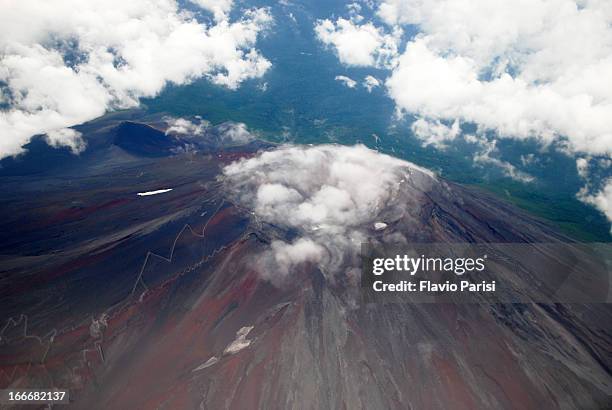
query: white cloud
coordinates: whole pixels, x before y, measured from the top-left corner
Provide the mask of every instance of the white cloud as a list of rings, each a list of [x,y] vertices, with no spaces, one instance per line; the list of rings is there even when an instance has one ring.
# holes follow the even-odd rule
[[[385,0],[378,6],[377,15],[387,26],[369,28],[381,34],[402,27],[415,33],[398,53],[397,64],[390,67],[391,72],[385,84],[389,95],[395,102],[399,112],[415,114],[430,121],[476,123],[480,135],[492,130],[496,138],[535,139],[545,146],[555,142],[561,151],[569,155],[612,158],[612,2],[605,0],[519,0],[511,2],[503,0]],[[371,24],[367,22],[342,21],[342,25],[326,22],[326,33],[336,34]],[[514,166],[494,159],[509,175],[523,179]],[[605,189],[600,196],[590,196],[592,204],[598,203],[604,212],[608,209],[602,206]],[[490,162],[492,157],[485,152],[479,160]],[[351,65],[348,57],[342,58],[338,49],[341,62]],[[376,55],[377,50],[367,49],[368,55]],[[325,42],[341,48],[330,38]],[[428,137],[422,132],[417,136],[427,141]],[[435,131],[432,137],[435,141],[441,133]]]
[[[612,9],[608,1],[537,0],[521,0],[517,3],[500,0],[443,0],[435,2],[416,0],[386,0],[378,7],[378,15],[391,26],[410,25],[418,30],[417,34],[409,41],[386,83],[390,95],[401,110],[433,119],[457,120],[477,123],[483,130],[495,130],[501,137],[522,138],[535,137],[546,144],[566,137],[569,150],[608,156],[612,154]],[[335,23],[326,19],[317,23],[316,30],[321,40],[336,47],[341,61],[349,65],[378,65],[372,56],[389,51],[377,41],[365,41],[363,47],[352,33],[367,27],[367,32],[383,34],[386,29],[339,18]]]
[[[363,19],[363,18],[360,14],[362,10],[362,7],[359,3],[355,2],[354,3],[350,3],[346,5],[346,7],[351,17],[359,20]]]
[[[218,142],[225,144],[245,144],[256,139],[256,136],[248,131],[246,124],[242,123],[226,122],[213,127],[209,121],[205,120],[198,116],[191,120],[183,118],[165,117],[163,119],[169,127],[165,130],[166,135],[173,134],[177,135],[198,136],[204,136],[207,131],[211,132],[219,138]]]
[[[227,143],[240,144],[244,144],[249,142],[255,139],[255,136],[248,131],[246,124],[242,123],[235,123],[231,122],[222,124],[219,127],[223,141]]]
[[[375,27],[372,23],[359,24],[360,16],[357,20],[354,16],[351,20],[340,18],[335,22],[327,19],[318,21],[315,26],[315,32],[317,37],[322,43],[335,49],[341,62],[351,66],[365,66],[388,67],[393,66],[398,53],[397,49],[401,30],[397,30],[391,34],[387,34],[383,29]]]
[[[423,142],[423,146],[427,146],[432,145],[439,149],[445,149],[447,146],[447,142],[455,139],[461,132],[459,123],[456,119],[450,127],[442,123],[438,120],[431,120],[419,118],[412,124],[411,128],[415,136]]]
[[[196,4],[214,14],[215,20],[220,21],[227,19],[228,14],[232,8],[233,0],[189,0],[193,3]]]
[[[354,80],[346,76],[340,75],[339,75],[335,77],[335,80],[338,81],[342,82],[346,87],[351,88],[355,88],[357,84],[358,83]]]
[[[234,89],[245,79],[262,76],[271,64],[254,47],[259,33],[270,24],[271,18],[265,9],[246,10],[240,20],[232,22],[224,19],[209,27],[198,23],[189,13],[179,10],[175,0],[93,1],[65,0],[43,3],[34,0],[8,1],[0,14],[0,82],[7,84],[2,93],[11,108],[0,113],[0,157],[19,154],[32,135],[53,132],[96,118],[108,110],[136,106],[140,97],[154,97],[168,83],[183,84],[203,76],[218,84]],[[70,144],[74,141],[70,135],[64,140],[59,133],[50,139],[56,144]]]
[[[587,188],[583,188],[578,194],[578,198],[584,202],[593,205],[603,213],[604,213],[608,220],[612,222],[612,177],[605,182],[605,183],[602,189],[598,192],[594,194],[587,194]]]
[[[390,95],[401,109],[432,118],[461,120],[476,123],[483,128],[497,131],[500,137],[537,138],[546,144],[561,136],[567,136],[570,150],[609,155],[612,151],[610,127],[612,127],[612,100],[594,104],[595,100],[582,92],[574,95],[563,95],[551,85],[530,84],[520,77],[514,78],[506,73],[490,81],[481,81],[478,76],[480,69],[471,59],[460,56],[442,57],[431,51],[424,40],[418,40],[409,44],[397,68],[386,82]]]
[[[399,0],[386,0],[381,3],[377,12],[378,16],[389,25],[406,24],[415,24],[415,21],[419,21],[422,19],[420,16],[419,4],[414,2]]]
[[[589,169],[589,163],[587,159],[585,158],[578,158],[576,161],[576,166],[579,176],[585,179],[588,177]]]
[[[367,90],[369,92],[371,92],[373,88],[379,87],[380,85],[380,81],[376,78],[370,75],[368,75],[364,78],[363,85]]]
[[[525,0],[510,3],[502,0],[446,0],[438,2],[425,2],[414,0],[395,0],[382,3],[377,13],[389,24],[414,24],[421,32],[408,44],[387,84],[390,94],[400,109],[430,117],[474,122],[484,128],[497,131],[501,137],[538,137],[544,144],[561,137],[567,137],[570,150],[606,155],[612,154],[612,16],[612,8],[605,1],[584,1],[579,5],[570,0]]]
[[[597,169],[610,169],[612,162],[609,158],[603,158],[595,159],[588,157],[586,158],[576,158],[576,166],[579,176],[585,181],[585,185],[579,191],[576,196],[579,200],[596,208],[606,216],[608,220],[612,222],[612,178],[608,177],[600,181],[593,177],[592,172],[597,174]]]
[[[368,231],[385,219],[386,212],[395,206],[406,207],[405,201],[398,201],[397,197],[406,181],[422,187],[418,192],[426,190],[425,186],[433,181],[433,174],[415,165],[377,152],[360,145],[352,147],[329,145],[320,145],[311,147],[283,146],[273,151],[264,152],[253,158],[240,160],[225,167],[224,173],[228,187],[237,202],[252,210],[260,221],[291,229],[297,233],[297,237],[289,242],[277,240],[261,257],[258,262],[262,275],[276,283],[282,283],[303,262],[316,263],[326,275],[332,275],[347,266],[352,267],[354,260],[347,262],[346,258],[354,258]]]
[[[192,135],[196,136],[203,135],[205,131],[211,124],[207,121],[197,117],[194,122],[184,118],[165,117],[163,120],[169,125],[165,132],[166,135],[172,134],[187,135]]]
[[[82,134],[75,130],[67,128],[49,131],[46,136],[46,140],[48,144],[55,147],[66,146],[75,154],[78,154],[85,150],[86,146],[86,142],[82,138]]]
[[[485,164],[492,165],[499,168],[506,176],[514,180],[525,183],[533,182],[536,179],[531,175],[518,169],[513,164],[492,156],[498,152],[495,140],[490,141],[483,137],[477,138],[477,143],[483,146],[483,149],[479,152],[475,154],[473,160],[475,164]]]
[[[277,285],[282,285],[289,275],[302,264],[307,263],[312,263],[316,264],[323,263],[329,256],[325,248],[321,245],[308,238],[299,238],[292,243],[276,240],[271,242],[270,249],[260,256],[258,260],[259,265],[258,269],[263,279],[269,280]]]

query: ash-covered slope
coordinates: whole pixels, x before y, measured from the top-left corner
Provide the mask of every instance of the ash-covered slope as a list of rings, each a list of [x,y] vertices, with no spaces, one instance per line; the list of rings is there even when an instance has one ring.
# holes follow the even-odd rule
[[[373,409],[400,408],[604,408],[610,406],[612,309],[606,304],[578,305],[522,303],[470,304],[365,303],[361,296],[359,251],[361,242],[474,242],[479,243],[562,242],[568,240],[539,221],[489,195],[447,182],[418,167],[361,147],[326,146],[304,147],[285,146],[261,152],[219,149],[215,154],[182,153],[156,159],[133,160],[102,175],[89,176],[78,181],[79,208],[70,214],[58,209],[57,198],[78,194],[56,188],[45,198],[17,195],[12,206],[36,203],[40,211],[30,223],[40,227],[35,256],[20,242],[4,247],[7,260],[3,290],[11,290],[11,299],[2,306],[8,314],[0,337],[0,387],[53,386],[72,388],[75,408],[236,408]],[[51,214],[75,241],[43,238]],[[175,188],[170,193],[135,198],[144,171],[148,188]],[[100,181],[121,181],[120,185],[101,188]],[[97,209],[87,202],[91,198],[105,205]]]

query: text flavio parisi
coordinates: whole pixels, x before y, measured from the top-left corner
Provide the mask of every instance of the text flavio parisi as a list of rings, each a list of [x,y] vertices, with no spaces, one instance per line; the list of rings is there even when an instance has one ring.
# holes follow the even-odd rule
[[[467,273],[474,273],[483,272],[486,268],[487,255],[475,258],[471,257],[457,258],[427,257],[423,255],[416,257],[405,255],[397,255],[391,258],[373,258],[372,263],[372,273],[376,279],[372,282],[372,289],[377,292],[496,292],[496,281],[480,281],[476,282],[465,279],[454,281],[447,280],[443,281],[434,281],[424,277],[412,278],[420,272],[451,272],[460,277]],[[395,278],[399,272],[410,276],[405,280],[396,280],[392,282],[386,282],[382,275],[389,272],[393,272]]]

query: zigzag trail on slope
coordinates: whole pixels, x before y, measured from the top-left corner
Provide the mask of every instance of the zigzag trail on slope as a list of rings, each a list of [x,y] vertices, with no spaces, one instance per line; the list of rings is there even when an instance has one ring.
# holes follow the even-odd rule
[[[140,295],[136,303],[142,303],[146,294],[149,290],[142,276],[151,257],[156,257],[168,263],[172,263],[176,246],[183,233],[188,231],[197,238],[204,239],[206,238],[205,232],[209,224],[228,201],[223,198],[217,207],[207,220],[199,234],[190,224],[185,224],[176,235],[170,248],[168,257],[148,250],[141,268],[130,293],[125,299],[107,308],[102,315],[108,314],[108,318],[112,318],[113,314],[108,313],[113,311],[118,312],[123,307],[132,303],[132,297],[135,293],[139,282],[145,289]],[[44,367],[46,358],[57,335],[69,330],[73,330],[77,327],[83,325],[82,323],[68,327],[59,330],[55,328],[51,329],[48,333],[42,336],[28,333],[28,318],[26,314],[21,313],[16,321],[13,317],[8,318],[5,324],[0,330],[0,341],[2,341],[5,333],[9,326],[15,327],[24,322],[24,328],[22,337],[26,339],[34,339],[43,346],[47,345],[44,353],[39,363]],[[80,365],[72,368],[71,371],[73,374],[81,367],[87,365],[88,361],[85,355],[89,352],[94,351],[98,352],[103,363],[104,361],[104,355],[101,345],[102,338],[93,341],[93,344],[86,347],[80,351],[82,357]],[[174,276],[172,280],[194,269],[212,258],[228,247],[226,246],[221,246],[205,256],[197,263]],[[15,365],[12,374],[8,378],[9,382],[13,381],[16,371],[20,365]],[[30,360],[28,369],[33,364]]]

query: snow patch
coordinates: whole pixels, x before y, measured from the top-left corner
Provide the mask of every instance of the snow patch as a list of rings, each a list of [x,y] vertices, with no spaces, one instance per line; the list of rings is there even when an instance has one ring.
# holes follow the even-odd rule
[[[220,360],[215,356],[214,356],[210,358],[204,363],[192,370],[192,372],[196,372],[197,371],[202,370],[211,366],[217,363]]]
[[[168,192],[174,190],[171,188],[167,189],[162,189],[153,191],[149,191],[140,193],[137,193],[138,196],[148,196],[160,194]]]
[[[380,230],[384,230],[388,225],[386,223],[382,222],[376,222],[374,225],[374,229],[378,231]]]
[[[251,340],[245,338],[253,328],[253,326],[243,327],[237,331],[236,335],[236,339],[229,345],[228,345],[224,351],[224,354],[234,354],[243,349],[249,346],[251,342]]]

